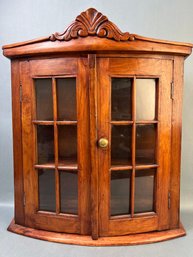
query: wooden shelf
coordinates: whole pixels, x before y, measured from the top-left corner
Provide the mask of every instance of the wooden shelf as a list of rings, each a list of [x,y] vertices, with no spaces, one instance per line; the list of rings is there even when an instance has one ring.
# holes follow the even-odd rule
[[[131,125],[135,123],[132,121],[111,121],[110,123],[113,125]],[[138,120],[140,121],[135,121],[136,124],[140,124],[144,125],[142,124],[148,124],[146,125],[151,124],[156,124],[159,122],[156,120]]]
[[[112,165],[110,169],[111,171],[115,171],[118,170],[116,171],[121,170],[131,170],[132,168],[132,166],[130,165]]]
[[[63,161],[59,161],[58,165],[58,169],[61,170],[76,170],[78,169],[78,165],[77,162],[70,160],[65,160]]]
[[[110,123],[113,125],[132,125],[133,123],[133,121],[111,121]]]
[[[31,122],[35,125],[54,125],[54,121],[42,121],[38,120],[34,120]]]
[[[36,125],[55,125],[53,124],[62,125],[77,125],[77,121],[55,121],[57,122],[51,121],[47,121],[37,120],[33,120],[32,123]]]
[[[53,163],[46,163],[44,164],[36,164],[33,166],[37,169],[55,169],[55,164]]]
[[[78,165],[77,162],[76,162],[72,160],[66,160],[62,161],[59,161],[58,163],[58,167],[57,165],[58,170],[76,170],[78,169]],[[36,164],[33,166],[37,169],[55,169],[56,167],[55,163],[53,161],[52,163]]]
[[[77,125],[77,121],[56,121],[56,124],[59,125]]]
[[[139,125],[148,124],[146,125],[151,124],[156,124],[159,122],[156,120],[140,120],[142,121],[138,120],[140,121],[135,121],[136,124],[141,124]]]

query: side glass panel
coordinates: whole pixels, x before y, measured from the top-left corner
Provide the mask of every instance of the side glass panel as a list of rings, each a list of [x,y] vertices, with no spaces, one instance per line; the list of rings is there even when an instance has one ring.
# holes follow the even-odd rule
[[[35,79],[34,81],[35,85],[36,99],[36,119],[39,120],[53,120],[53,107],[52,88],[52,80],[50,79]]]
[[[156,80],[154,79],[136,79],[136,120],[140,121],[141,120],[154,120],[155,118],[156,98]]]
[[[78,212],[78,176],[77,171],[70,171],[64,170],[66,171],[60,171],[60,190],[61,212],[63,213],[76,214],[77,216]]]
[[[130,186],[131,172],[127,170],[123,170],[125,171],[112,171],[111,176],[111,216],[119,215],[130,214]]]
[[[58,120],[69,120],[67,121],[75,120],[77,119],[76,110],[76,78],[61,78],[56,80],[57,86],[57,94],[58,116]]]
[[[55,170],[38,169],[38,175],[39,201],[39,210],[55,212],[56,207],[55,196]]]
[[[132,105],[131,107],[132,90],[131,92],[132,84],[132,79],[128,78],[112,78],[112,84],[111,99],[112,97],[111,104],[111,112],[112,120],[131,120],[131,113]]]
[[[156,170],[154,169],[150,169],[148,170],[136,170],[135,175],[136,173],[135,180],[135,205],[134,210],[135,208],[135,213],[149,212],[154,211],[154,188],[155,174]]]
[[[54,163],[54,127],[52,126],[46,126],[38,125],[37,128],[37,154],[38,164],[53,163]]]
[[[113,125],[112,128],[111,148],[111,164],[114,165],[128,165],[130,164],[131,166],[131,142],[132,128],[131,126],[127,126]]]

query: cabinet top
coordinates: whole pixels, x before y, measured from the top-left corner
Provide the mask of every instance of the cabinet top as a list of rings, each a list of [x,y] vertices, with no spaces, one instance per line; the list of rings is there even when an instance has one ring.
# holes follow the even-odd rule
[[[127,32],[123,33],[115,24],[108,20],[108,18],[94,8],[90,8],[76,17],[76,19],[61,33],[56,32],[50,36],[13,44],[5,45],[3,47],[3,54],[9,58],[14,58],[26,56],[27,57],[31,56],[67,53],[90,52],[98,53],[102,52],[111,53],[109,52],[117,53],[121,51],[123,53],[157,53],[177,55],[187,56],[191,54],[193,44],[154,39],[141,36]]]

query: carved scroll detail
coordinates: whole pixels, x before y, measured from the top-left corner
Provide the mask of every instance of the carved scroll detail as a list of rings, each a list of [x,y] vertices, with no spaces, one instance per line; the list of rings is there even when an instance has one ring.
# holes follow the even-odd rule
[[[59,40],[60,41],[68,41],[79,37],[96,36],[103,38],[114,39],[112,40],[121,41],[135,40],[135,36],[127,32],[124,33],[119,30],[117,26],[110,21],[109,21],[107,17],[93,8],[91,8],[77,16],[76,20],[70,24],[68,28],[62,33],[57,32],[51,35],[50,38],[51,41]]]

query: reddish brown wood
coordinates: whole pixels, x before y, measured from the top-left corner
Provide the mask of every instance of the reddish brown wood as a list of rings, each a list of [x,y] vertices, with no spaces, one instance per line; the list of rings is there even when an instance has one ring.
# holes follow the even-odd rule
[[[110,171],[111,169],[111,171],[120,170],[128,170],[132,169],[132,166],[128,165],[120,166],[122,165],[111,165]]]
[[[135,167],[137,170],[144,169],[148,169],[160,167],[156,164],[151,164],[149,165],[135,165]]]
[[[37,181],[36,174],[33,168],[33,161],[35,154],[35,146],[33,145],[34,139],[32,135],[33,127],[31,126],[32,114],[32,99],[31,99],[33,87],[33,81],[29,79],[30,69],[28,61],[22,61],[20,65],[21,65],[21,82],[23,86],[22,89],[22,136],[23,154],[22,152],[23,158],[24,189],[25,205],[25,222],[26,226],[33,227],[33,221],[31,215],[37,207],[37,195],[32,193],[37,191]]]
[[[51,78],[52,76],[59,75],[56,77],[71,77],[75,75],[77,70],[77,62],[76,58],[47,58],[45,62],[45,60],[40,58],[41,59],[36,60],[32,60],[30,61],[31,65],[31,69],[30,72],[32,77],[37,78],[44,78],[49,77]]]
[[[97,141],[97,126],[98,128],[97,119],[97,114],[98,110],[97,109],[98,107],[97,100],[96,67],[96,55],[92,54],[88,55],[89,78],[89,93],[90,125],[90,145],[91,167],[91,228],[92,238],[96,240],[96,238],[97,240],[99,235],[98,220],[99,210],[98,212],[99,205],[98,192],[99,188],[98,179],[98,162]]]
[[[174,229],[163,231],[154,232],[138,234],[126,236],[106,237],[101,237],[97,240],[92,240],[91,236],[81,236],[73,234],[69,234],[57,233],[40,230],[29,228],[15,224],[14,219],[8,228],[9,231],[22,235],[26,235],[25,236],[48,241],[62,243],[75,245],[96,246],[110,246],[117,245],[121,246],[128,245],[134,245],[154,243],[168,240],[184,236],[186,234],[184,229],[181,223],[178,229]]]
[[[63,33],[59,33],[57,32],[53,34],[49,37],[45,37],[19,43],[7,45],[3,46],[5,56],[11,56],[10,53],[16,55],[17,51],[9,51],[9,49],[16,48],[22,47],[27,46],[28,50],[30,45],[34,44],[43,44],[43,42],[49,42],[49,40],[53,41],[57,40],[62,41],[69,41],[76,38],[87,37],[89,36],[92,37],[96,36],[100,38],[105,38],[117,41],[129,41],[127,40],[135,41],[135,40],[143,42],[144,40],[147,46],[147,42],[159,44],[163,44],[162,49],[166,43],[168,46],[175,46],[178,50],[177,46],[183,47],[187,47],[187,50],[193,46],[192,44],[185,43],[181,43],[169,41],[155,39],[143,37],[135,34],[131,34],[128,32],[122,33],[115,24],[108,20],[108,18],[94,8],[90,8],[83,12],[77,16],[76,20],[70,24],[70,26],[65,29]],[[154,51],[154,48],[152,46],[151,51]],[[78,50],[83,52],[83,49]],[[95,50],[97,49],[92,49]],[[122,49],[117,49],[120,50]]]
[[[77,16],[76,20],[62,33],[61,34],[57,32],[51,35],[50,40],[53,41],[57,40],[62,41],[68,41],[79,37],[96,36],[103,38],[104,37],[109,39],[113,39],[117,41],[124,41],[133,40],[135,39],[134,35],[131,34],[127,32],[123,33],[118,29],[116,25],[109,21],[107,17],[93,8],[89,8],[89,9]]]
[[[54,125],[54,121],[42,121],[36,120],[32,120],[33,124],[38,125]]]
[[[56,86],[56,82],[55,78],[52,78],[52,86],[53,104],[53,110],[54,128],[54,145],[55,163],[55,185],[56,203],[56,213],[59,214],[60,212],[60,193],[59,180],[58,163],[58,127],[56,123],[57,119],[57,112],[58,114],[57,105],[57,97]]]
[[[166,42],[160,43],[153,42],[149,41],[138,40],[126,42],[118,42],[104,38],[92,37],[88,37],[86,38],[79,38],[74,41],[54,42],[49,42],[49,41],[41,43],[37,43],[11,48],[4,49],[3,54],[7,57],[11,58],[33,56],[42,56],[56,54],[59,56],[63,53],[74,53],[94,51],[98,53],[102,53],[105,51],[108,53],[117,53],[120,51],[126,53],[152,53],[156,54],[158,53],[163,54],[188,56],[191,52],[192,45],[181,45],[167,44]]]
[[[131,193],[130,200],[130,207],[131,217],[135,216],[134,215],[134,211],[135,195],[135,172],[136,148],[136,77],[134,77],[132,85],[132,118],[133,122],[132,131],[132,140],[131,144],[132,144],[131,148],[132,154],[132,171],[130,184],[131,188],[130,193]]]
[[[89,100],[90,94],[89,96],[88,79],[89,74],[88,67],[88,60],[85,58],[80,58],[78,61],[77,87],[77,106],[78,128],[78,152],[79,186],[78,192],[79,198],[79,205],[80,227],[80,231],[82,235],[92,234],[91,233],[91,191],[90,184],[91,186],[91,164],[92,166],[90,155],[90,141],[88,140],[90,132],[89,127],[89,117],[90,119],[89,112],[90,108],[89,104]]]
[[[178,228],[180,221],[180,216],[179,212],[180,208],[180,178],[181,156],[181,148],[182,114],[182,104],[183,84],[183,71],[184,59],[180,57],[175,57],[174,60],[173,80],[174,84],[174,89],[172,105],[172,140],[171,144],[172,144],[171,163],[171,168],[170,191],[171,202],[170,217],[170,228]]]
[[[110,79],[108,76],[109,59],[107,58],[97,59],[97,63],[98,71],[97,69],[98,97],[97,101],[98,103],[98,139],[102,138],[106,138],[109,142],[107,148],[98,148],[100,173],[99,171],[99,209],[99,232],[100,236],[108,235],[109,225],[108,221],[110,214],[110,199],[109,201],[110,195],[110,174],[109,170],[110,166],[110,158],[111,138],[110,115],[110,110],[109,106],[110,100],[110,85],[109,83]]]
[[[20,97],[21,89],[20,76],[17,75],[20,73],[19,66],[19,61],[15,60],[16,61],[13,61],[11,66],[12,92],[12,109],[13,131],[13,147],[14,153],[13,151],[14,157],[14,189],[15,211],[15,221],[18,223],[16,224],[25,225],[25,218],[23,200],[24,195],[23,178],[23,174],[22,153],[22,146],[21,115],[21,108]]]
[[[78,134],[88,133],[88,120],[85,116],[89,114],[85,103],[88,102],[86,90],[86,71],[82,62],[79,63],[79,69],[77,63],[77,59],[69,59],[62,62],[60,59],[58,63],[59,67],[54,67],[56,74],[63,74],[61,65],[65,64],[64,70],[64,74],[71,73],[72,69],[75,76],[78,72],[80,77],[77,81],[77,93],[78,105],[80,105],[83,100],[85,108],[79,109],[78,114],[78,119],[75,123],[69,121],[62,124],[57,124],[57,109],[56,86],[54,76],[53,79],[53,102],[54,118],[52,122],[55,130],[55,163],[36,164],[34,168],[43,168],[47,169],[54,168],[56,177],[56,213],[60,214],[60,203],[59,196],[60,198],[59,181],[59,170],[74,170],[79,169],[79,195],[83,195],[79,199],[79,212],[77,217],[72,216],[60,215],[43,214],[37,213],[38,206],[37,173],[33,168],[33,164],[37,160],[30,158],[30,162],[27,162],[27,158],[29,158],[29,154],[35,153],[36,150],[33,143],[34,141],[32,136],[32,128],[31,124],[33,108],[33,100],[28,97],[33,94],[31,92],[32,86],[29,86],[24,90],[23,95],[24,99],[22,103],[24,106],[23,110],[24,140],[23,145],[27,147],[23,149],[26,151],[25,159],[26,161],[25,172],[28,172],[27,179],[24,179],[25,183],[26,199],[26,214],[28,225],[32,227],[34,223],[34,227],[49,230],[58,231],[65,231],[69,233],[80,233],[87,234],[89,230],[89,219],[84,212],[88,214],[89,198],[89,174],[87,169],[89,169],[89,162],[87,161],[88,155],[88,150],[89,142],[82,138],[78,143],[78,152],[83,153],[79,157],[78,165],[72,160],[61,162],[58,161],[58,145],[57,140],[58,136],[57,129],[58,125],[78,125]],[[23,67],[22,71],[24,72],[22,83],[25,85],[32,85],[33,83],[31,78],[37,75],[36,72],[43,75],[48,74],[48,68],[52,69],[53,62],[49,62],[44,66],[43,62],[40,70],[35,69],[37,63],[31,62],[23,63]],[[33,124],[50,125],[50,122],[37,121]],[[24,71],[28,68],[28,72]],[[29,82],[25,82],[27,78]],[[83,96],[80,94],[82,90]],[[32,191],[35,187],[35,192]],[[30,66],[30,73],[29,70],[29,64]]]
[[[159,122],[158,127],[157,152],[157,162],[159,166],[157,170],[157,178],[156,185],[158,189],[156,193],[157,196],[156,209],[160,216],[159,223],[159,228],[160,230],[169,228],[169,217],[168,204],[169,190],[170,172],[171,150],[171,117],[172,113],[171,88],[170,86],[172,81],[172,61],[168,60],[163,60],[160,65],[161,73],[162,71],[162,76],[159,82],[159,91],[158,96],[159,94],[158,105],[158,118]]]
[[[56,124],[59,125],[77,125],[77,121],[56,121]]]
[[[126,235],[130,234],[148,232],[152,231],[156,231],[158,226],[158,219],[157,215],[149,215],[145,217],[126,218],[116,219],[110,219],[109,224],[109,231],[108,236]]]
[[[193,45],[186,43],[180,43],[151,39],[128,33],[123,33],[105,16],[92,8],[80,14],[72,24],[61,34],[56,33],[51,36],[21,43],[14,44],[3,47],[4,55],[12,59],[13,132],[14,144],[15,223],[10,224],[9,230],[20,234],[51,241],[84,245],[125,245],[156,242],[184,235],[185,231],[180,225],[179,217],[180,179],[180,164],[183,66],[184,58],[191,53]],[[112,76],[120,78],[131,78],[133,82],[132,89],[132,118],[128,120],[111,120],[111,80]],[[136,97],[135,83],[137,78],[150,78],[156,80],[156,115],[155,120],[146,120],[136,121]],[[116,176],[121,171],[127,171],[131,173],[130,198],[130,212],[116,215],[111,217],[111,190],[110,186],[111,172]],[[57,113],[57,78],[74,78],[76,82],[76,92],[77,120],[58,120]],[[154,209],[140,213],[135,213],[135,181],[137,172],[145,172],[153,168],[155,172],[154,181],[154,198],[153,203]],[[139,124],[144,125],[153,125],[157,128],[156,149],[156,160],[146,164],[140,161],[136,164],[136,142],[137,132],[136,128]],[[126,162],[117,160],[111,166],[111,126],[132,126],[132,158]],[[38,120],[36,116],[36,89],[34,79],[47,78],[52,79],[53,120]],[[60,172],[73,176],[78,173],[78,214],[61,213]],[[55,212],[39,210],[38,175],[43,168],[47,173],[51,169],[55,170],[55,180],[56,208]],[[46,126],[47,129],[54,128],[54,146],[55,160],[51,157],[44,163],[38,163],[37,127]],[[63,151],[65,142],[69,143],[69,152],[73,150],[72,144],[77,128],[77,160],[73,155],[60,160],[59,155],[59,149]],[[62,126],[71,129],[66,138],[59,138],[59,130]],[[106,139],[108,144],[104,147],[98,143],[101,138]],[[144,142],[147,147],[153,143],[150,136]],[[77,199],[72,199],[65,202],[68,207]],[[42,99],[42,106],[46,105],[46,99]],[[69,190],[73,190],[69,182]]]
[[[156,76],[161,78],[162,87],[167,86],[164,73],[166,73],[165,69],[162,66],[162,61],[154,59],[132,59],[133,58],[125,59],[113,58],[109,59],[109,66],[106,58],[101,58],[99,63],[98,84],[100,94],[98,102],[100,107],[99,112],[99,137],[106,137],[109,130],[109,122],[110,108],[108,104],[110,101],[110,88],[109,84],[110,82],[109,77],[113,77],[113,74],[125,76],[140,76],[145,75],[145,77],[150,76]],[[102,150],[99,157],[101,170],[100,174],[101,178],[100,183],[100,194],[102,198],[100,200],[101,204],[99,213],[101,224],[101,236],[116,235],[126,233],[122,231],[132,231],[132,225],[134,229],[137,229],[137,225],[132,219],[125,221],[122,219],[114,220],[109,220],[109,210],[110,206],[109,193],[110,189],[109,187],[110,179],[108,174],[109,164],[109,156],[108,151]],[[158,217],[150,216],[148,226],[146,226],[147,231],[156,230],[160,226],[158,221],[166,220],[168,216],[168,209],[166,205],[168,203],[166,196],[168,193],[168,184],[169,178],[164,179],[168,182],[160,187],[159,188],[159,192],[157,189],[157,194],[161,199],[165,197],[165,208],[161,209],[161,204],[164,204],[159,200],[157,200],[159,208],[157,206],[158,213]],[[134,216],[134,206],[135,174],[135,154],[134,152],[132,161],[133,169],[131,192],[131,215]],[[161,167],[164,171],[160,172],[159,182],[162,183],[164,174],[168,170],[169,160],[169,153],[166,152],[168,155],[166,159],[160,163]],[[164,112],[169,118],[170,116],[171,107],[165,99],[166,108],[168,108],[167,114]],[[166,89],[167,97],[163,93],[161,97],[170,98],[170,93],[168,88]],[[133,136],[132,148],[135,150],[135,140]],[[133,120],[135,124],[135,112],[133,111]],[[161,122],[164,124],[164,117],[160,117]],[[133,97],[135,100],[135,90],[133,90]],[[133,101],[133,110],[135,109],[135,101]],[[169,70],[169,77],[173,73]],[[161,137],[158,136],[158,140],[161,141]],[[135,135],[135,126],[134,128],[134,137]],[[165,133],[162,127],[162,133]],[[154,167],[158,167],[157,163]],[[144,229],[143,225],[140,229]],[[161,149],[162,153],[165,150]],[[107,101],[103,101],[104,98]],[[145,165],[142,167],[146,168]],[[168,122],[169,119],[165,121]]]

